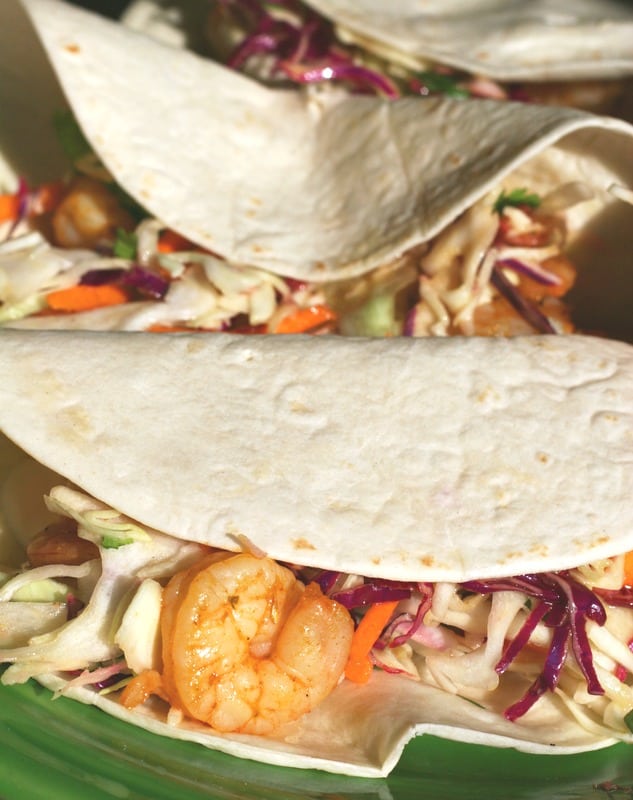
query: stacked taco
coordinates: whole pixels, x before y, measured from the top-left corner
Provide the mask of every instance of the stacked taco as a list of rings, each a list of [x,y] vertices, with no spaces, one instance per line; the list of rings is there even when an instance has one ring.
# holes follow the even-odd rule
[[[74,9],[41,2],[26,5],[80,127],[69,146],[79,176],[57,191],[54,209],[28,220],[30,194],[23,185],[16,190],[17,215],[6,257],[3,321],[12,325],[136,329],[177,328],[266,331],[337,330],[349,334],[445,334],[549,332],[573,328],[559,300],[579,276],[576,289],[579,325],[605,326],[600,310],[605,295],[624,305],[609,309],[611,329],[622,330],[630,273],[621,267],[631,212],[625,198],[630,183],[631,128],[626,123],[570,110],[488,102],[467,103],[447,98],[421,98],[390,102],[373,97],[269,89],[214,63]],[[55,293],[75,287],[78,282],[115,284],[115,304],[61,316],[56,312],[74,309]],[[28,285],[14,285],[23,259],[38,261]],[[157,64],[170,64],[162,78],[160,96],[147,99]],[[32,50],[34,33],[22,14],[23,44],[15,55]],[[105,220],[103,228],[86,226],[86,204]],[[5,127],[6,151],[16,150],[16,126]],[[117,53],[121,71],[113,76],[108,66]],[[155,137],[165,120],[169,120],[169,135]],[[21,104],[13,97],[15,120]]]
[[[572,106],[630,118],[633,64],[632,37],[633,14],[626,4],[615,2],[559,0],[522,5],[487,0],[411,3],[406,0],[387,4],[365,0],[357,3],[334,0],[285,0],[272,4],[235,0],[209,3],[204,0],[132,0],[123,16],[125,24],[174,45],[190,47],[270,84],[338,85],[349,91],[380,94],[387,97],[441,95],[472,99],[481,97]]]
[[[0,612],[12,615],[11,638],[0,651],[6,684],[35,677],[48,686],[150,730],[262,761],[372,776],[388,773],[411,735],[426,733],[534,752],[577,752],[631,739],[633,591],[630,587],[632,353],[629,345],[578,336],[369,340],[340,337],[256,337],[3,331],[0,350],[3,374],[0,424],[13,445],[3,486],[4,531],[26,544],[27,563],[2,586]]]

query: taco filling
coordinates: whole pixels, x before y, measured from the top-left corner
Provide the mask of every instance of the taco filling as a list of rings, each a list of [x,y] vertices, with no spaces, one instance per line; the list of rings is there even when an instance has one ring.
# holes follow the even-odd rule
[[[328,332],[370,336],[552,333],[586,329],[587,313],[571,314],[568,297],[574,283],[584,283],[582,297],[595,296],[597,282],[622,303],[624,273],[617,244],[628,239],[631,127],[624,122],[568,109],[427,97],[391,101],[363,95],[270,88],[189,51],[171,47],[79,9],[42,0],[24,0],[23,41],[41,49],[42,59],[59,81],[60,108],[69,105],[73,116],[58,115],[58,131],[74,172],[68,181],[43,185],[20,172],[2,200],[0,322],[13,326],[259,332]],[[167,60],[171,66],[153,103],[146,102],[155,78],[154,65]],[[106,67],[112,58],[126,58],[125,81]],[[20,104],[6,91],[13,116],[20,118]],[[154,134],[167,119],[166,135]]]
[[[376,336],[479,335],[510,335],[571,332],[575,329],[565,297],[574,284],[577,270],[566,255],[566,212],[591,197],[591,189],[579,182],[560,187],[544,197],[525,188],[495,188],[428,242],[403,253],[393,261],[352,280],[318,282],[294,279],[226,260],[198,246],[151,217],[125,195],[92,152],[71,117],[59,116],[63,137],[85,142],[71,178],[32,189],[23,181],[15,192],[0,196],[4,236],[0,244],[1,301],[0,324],[16,327],[71,327],[158,331],[222,331],[242,333],[333,333]]]
[[[630,116],[632,53],[625,41],[633,19],[622,7],[587,6],[571,23],[555,25],[546,18],[555,11],[496,8],[489,3],[482,8],[446,9],[445,4],[427,4],[422,8],[401,3],[386,9],[379,4],[289,0],[274,3],[231,0],[210,3],[210,11],[191,3],[191,8],[177,9],[160,0],[135,0],[122,17],[128,26],[174,43],[190,46],[237,70],[271,85],[336,86],[351,92],[374,94],[393,99],[405,96],[446,96],[462,99],[481,98],[571,106],[599,113]],[[565,23],[578,10],[571,4],[560,3],[556,10]],[[602,58],[587,59],[587,37],[594,36],[594,52],[605,51]],[[600,41],[600,21],[604,26],[604,41]]]
[[[196,719],[217,732],[275,735],[325,700],[341,680],[367,684],[374,669],[440,689],[491,710],[514,722],[521,719],[546,693],[553,693],[564,712],[590,733],[607,738],[630,739],[633,728],[633,556],[624,554],[567,570],[452,583],[384,580],[275,562],[247,541],[241,554],[188,544],[173,542],[171,558],[160,564],[155,557],[166,540],[83,494],[60,485],[44,498],[48,509],[61,517],[27,544],[27,562],[19,573],[6,577],[1,592],[4,608],[12,601],[37,607],[57,604],[59,631],[34,637],[32,615],[24,614],[25,631],[15,624],[10,638],[27,643],[0,651],[2,661],[15,663],[3,675],[6,683],[56,671],[69,688],[86,685],[133,710],[156,694],[166,705],[165,718],[175,725],[184,717]],[[100,628],[112,631],[99,660],[85,648]],[[147,563],[137,565],[136,581],[125,565],[127,551],[144,552]],[[124,595],[107,596],[116,575],[132,587]],[[41,619],[50,626],[48,608]]]

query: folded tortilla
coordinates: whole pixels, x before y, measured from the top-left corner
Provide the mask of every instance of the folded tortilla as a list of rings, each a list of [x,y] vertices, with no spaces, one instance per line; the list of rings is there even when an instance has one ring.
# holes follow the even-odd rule
[[[508,3],[503,0],[428,0],[422,3],[412,0],[399,0],[385,4],[377,0],[306,0],[307,4],[337,24],[343,37],[408,66],[422,68],[430,61],[505,81],[573,79],[593,79],[633,74],[633,12],[628,5],[610,0],[538,0],[528,4]]]
[[[584,181],[596,196],[575,210],[570,223],[573,239],[619,205],[609,193],[611,185],[633,186],[633,128],[622,121],[596,117],[572,110],[478,101],[471,103],[442,98],[411,98],[394,103],[371,97],[350,97],[341,92],[313,93],[270,89],[186,50],[170,47],[110,21],[52,0],[23,0],[81,128],[117,182],[151,214],[192,241],[229,260],[304,280],[323,281],[361,275],[431,238],[500,182],[542,193],[571,181]],[[626,210],[613,212],[625,229],[630,229]]]
[[[93,587],[91,600],[80,615],[59,627],[51,621],[47,635],[0,649],[0,660],[13,662],[3,679],[11,683],[33,676],[56,690],[68,685],[68,672],[115,656],[114,623],[143,575],[161,579],[197,556],[197,542],[237,552],[245,540],[279,561],[401,581],[447,583],[571,569],[633,550],[633,419],[629,408],[633,389],[633,349],[624,343],[577,336],[496,339],[370,340],[323,337],[178,336],[2,331],[0,335],[0,426],[4,434],[2,504],[4,553],[37,532],[47,517],[36,515],[38,493],[50,492],[55,507],[84,522],[92,512],[121,526],[141,526],[148,538],[113,549],[101,548],[102,569],[77,567]],[[409,738],[423,733],[537,753],[567,753],[603,747],[631,735],[579,720],[558,694],[546,693],[523,718],[511,723],[501,715],[508,690],[475,703],[432,683],[376,670],[365,686],[343,681],[315,710],[272,737],[218,734],[191,720],[170,725],[163,704],[150,702],[128,712],[115,697],[85,686],[67,686],[67,694],[163,735],[192,740],[235,755],[272,763],[376,777],[390,772]],[[0,588],[0,612],[12,605],[10,590]]]

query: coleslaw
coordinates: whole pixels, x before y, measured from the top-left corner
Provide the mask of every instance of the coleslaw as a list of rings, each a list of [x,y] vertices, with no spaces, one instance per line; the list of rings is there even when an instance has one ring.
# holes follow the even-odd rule
[[[520,721],[547,694],[559,710],[593,735],[629,740],[633,727],[633,564],[630,553],[569,570],[459,583],[427,583],[384,580],[286,564],[305,587],[316,582],[324,594],[350,611],[357,635],[369,620],[369,633],[353,640],[344,679],[358,683],[368,682],[374,669],[453,693],[512,721]],[[131,709],[159,689],[160,681],[145,696],[134,691],[136,681],[146,682],[148,672],[161,674],[160,629],[162,588],[169,579],[210,553],[208,547],[176,540],[145,528],[77,490],[59,485],[45,497],[46,507],[61,520],[27,545],[27,564],[13,575],[5,575],[0,591],[0,612],[6,616],[15,602],[34,608],[40,619],[23,613],[0,653],[0,660],[11,664],[2,677],[5,684],[17,683],[45,673],[56,672],[66,681],[66,690],[86,685],[98,692],[112,694]],[[24,599],[26,587],[53,581],[66,589],[66,599]],[[135,532],[132,537],[121,536],[121,530]],[[266,554],[253,550],[257,558],[266,559]],[[379,623],[369,619],[379,611]],[[51,621],[51,605],[57,609]]]
[[[502,82],[487,76],[477,75],[427,59],[426,63],[398,53],[396,49],[355,33],[344,26],[337,25],[300,0],[278,0],[274,2],[260,2],[256,0],[220,0],[212,2],[205,30],[212,56],[232,68],[242,71],[266,83],[322,86],[337,85],[354,92],[373,93],[390,98],[412,95],[422,96],[443,95],[460,99],[481,98],[573,106],[598,113],[618,113],[618,104],[625,104],[629,88],[624,80],[589,80],[537,82]]]

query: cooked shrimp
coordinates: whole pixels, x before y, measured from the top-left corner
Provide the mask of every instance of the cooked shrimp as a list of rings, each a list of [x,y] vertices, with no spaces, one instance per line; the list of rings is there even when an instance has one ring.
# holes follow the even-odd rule
[[[118,200],[105,184],[100,181],[84,176],[80,176],[74,180],[66,194],[54,212],[52,222],[55,243],[62,247],[71,248],[92,247],[113,242],[118,227],[129,230],[133,227],[133,220],[130,214],[122,208]]]
[[[304,587],[288,569],[267,558],[258,558],[249,554],[228,555],[215,553],[197,565],[173,577],[164,591],[161,625],[163,644],[162,694],[173,707],[221,732],[237,732],[265,735],[310,711],[335,688],[344,670],[353,634],[353,620],[344,607],[323,595],[316,583]]]
[[[54,564],[79,565],[89,560],[100,557],[98,548],[93,542],[80,538],[77,533],[77,525],[75,521],[66,518],[48,526],[29,542],[26,549],[28,560],[32,567],[36,567]]]
[[[534,334],[535,330],[512,306],[506,299],[500,296],[495,296],[490,302],[480,305],[475,309],[472,320],[472,325],[469,331],[470,335],[483,336],[504,336],[509,337]],[[546,297],[539,307],[546,316],[561,332],[571,333],[575,330],[570,318],[569,309],[558,298]]]

